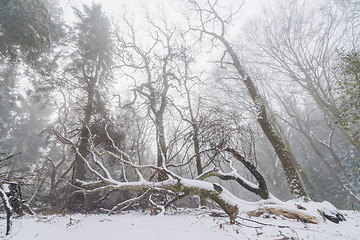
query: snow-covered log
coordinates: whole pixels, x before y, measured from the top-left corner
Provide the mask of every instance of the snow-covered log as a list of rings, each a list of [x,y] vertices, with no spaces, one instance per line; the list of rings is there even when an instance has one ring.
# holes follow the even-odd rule
[[[203,181],[210,175],[216,172],[208,172],[202,175],[197,179],[190,179],[184,178],[167,169],[166,165],[159,167],[152,165],[138,165],[134,163],[128,155],[116,147],[113,141],[112,142],[119,154],[108,151],[104,151],[100,152],[93,147],[90,152],[92,163],[96,165],[96,170],[85,157],[80,154],[77,146],[69,140],[60,135],[59,133],[55,132],[58,138],[64,143],[71,145],[84,162],[87,169],[99,180],[93,181],[82,181],[78,180],[74,182],[78,190],[75,191],[72,195],[81,193],[88,194],[101,191],[120,190],[145,192],[160,189],[176,193],[180,193],[187,197],[195,195],[210,199],[219,205],[232,219],[237,215],[239,206],[248,203],[237,198],[230,192],[218,184]],[[125,164],[134,170],[137,175],[138,180],[131,182],[121,182],[114,179],[102,163],[96,159],[106,155],[116,158],[120,163]],[[233,170],[232,173],[233,177],[229,174],[220,174],[219,171],[217,175],[224,179],[228,175],[232,179],[235,177],[246,186],[254,192],[265,189],[260,183],[258,187],[240,176],[230,162],[229,163]],[[160,172],[167,176],[158,181],[147,180],[140,172],[145,169],[155,172]],[[263,179],[259,172],[255,171],[253,164],[249,167],[248,163],[242,157],[240,160],[252,173],[258,179]],[[120,209],[128,203],[135,201],[141,197],[137,195],[136,199],[130,199],[128,202],[120,203],[111,210],[111,212]],[[228,149],[224,151],[230,151],[234,154],[235,150]],[[70,200],[73,196],[69,196]],[[65,208],[67,203],[64,204]],[[112,138],[108,135],[110,139]],[[268,198],[268,196],[263,198]]]
[[[279,214],[286,217],[298,219],[314,223],[318,222],[316,216],[322,210],[322,204],[318,208],[308,213],[305,208],[298,208],[296,203],[286,204],[272,196],[267,190],[265,180],[255,167],[237,152],[229,148],[222,150],[225,152],[229,152],[248,169],[258,182],[257,185],[241,177],[232,164],[231,160],[226,160],[229,164],[232,170],[230,173],[224,173],[216,169],[211,170],[206,172],[194,179],[190,179],[182,177],[167,168],[165,164],[161,167],[153,165],[137,165],[127,154],[116,147],[114,141],[111,141],[118,153],[107,151],[99,151],[93,145],[89,150],[91,158],[87,159],[79,153],[77,146],[74,143],[55,132],[57,136],[63,143],[70,144],[83,161],[89,172],[93,174],[97,180],[91,181],[87,181],[75,180],[74,186],[77,190],[72,193],[67,199],[71,199],[76,195],[82,194],[86,195],[102,191],[134,191],[140,193],[135,197],[119,203],[114,206],[109,212],[109,214],[125,209],[129,206],[147,197],[150,204],[156,206],[156,209],[164,210],[167,204],[163,202],[161,206],[152,200],[153,193],[158,192],[164,192],[182,196],[181,198],[195,195],[212,200],[229,215],[231,222],[235,222],[240,208],[250,211],[255,211],[260,207],[267,206],[273,210],[265,212],[268,214]],[[249,202],[239,199],[226,189],[218,184],[205,181],[209,176],[216,176],[225,180],[235,180],[247,189],[263,198],[262,202],[254,203]],[[136,174],[138,180],[132,181],[119,181],[113,178],[110,173],[98,158],[106,156],[107,155],[116,158],[120,163],[129,166]],[[148,179],[141,173],[145,170],[161,173],[164,177],[155,181],[151,177]],[[332,211],[339,216],[343,216],[333,206]],[[65,201],[63,209],[71,202]]]
[[[77,181],[76,184],[80,189],[73,194],[83,193],[88,194],[105,190],[117,190],[140,191],[149,191],[159,189],[163,189],[167,191],[171,191],[177,193],[184,193],[187,197],[195,195],[202,196],[210,199],[217,203],[230,217],[231,219],[235,218],[238,212],[238,207],[247,203],[239,199],[230,192],[218,184],[206,182],[201,180],[186,179],[179,176],[168,170],[161,169],[167,173],[168,178],[167,180],[156,182],[150,182],[143,178],[135,182],[119,182],[113,179],[103,179],[98,181],[92,182]],[[132,201],[135,201],[139,199],[131,199],[114,207],[110,212],[111,214],[116,210],[120,210],[122,206],[126,205]]]

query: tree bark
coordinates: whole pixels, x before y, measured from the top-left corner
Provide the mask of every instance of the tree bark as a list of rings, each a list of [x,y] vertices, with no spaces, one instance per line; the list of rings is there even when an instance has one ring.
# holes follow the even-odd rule
[[[164,127],[163,120],[163,113],[156,112],[153,114],[156,114],[155,118],[157,146],[157,165],[158,167],[162,167],[165,163],[167,158],[167,149],[166,144]]]
[[[256,108],[257,114],[257,120],[267,138],[270,142],[274,149],[282,165],[291,194],[295,198],[303,197],[308,198],[307,194],[302,184],[299,176],[296,170],[294,156],[290,154],[290,152],[282,140],[275,131],[269,120],[267,115],[266,108],[261,97],[258,92],[251,78],[246,72],[242,66],[235,52],[226,39],[220,36],[216,37],[223,43],[231,57],[234,65],[236,69],[240,76],[244,79],[243,81]]]
[[[88,126],[90,122],[92,114],[94,102],[95,80],[91,79],[88,89],[87,94],[87,103],[85,109],[85,114],[83,122],[83,125],[80,132],[79,153],[84,157],[86,157],[87,153],[87,148],[89,141],[89,135]],[[81,157],[77,154],[76,153],[75,164],[74,174],[73,178],[80,180],[85,180],[85,175],[86,171],[85,168],[85,164]]]
[[[6,223],[7,221],[6,228],[6,234],[7,236],[10,232],[11,228],[11,222],[12,208],[11,208],[9,200],[5,192],[1,189],[0,188],[0,193],[4,206],[6,213]]]
[[[201,33],[201,35],[205,34],[211,37],[211,41],[218,40],[223,44],[227,52],[230,56],[232,60],[232,64],[241,78],[246,87],[251,98],[256,108],[257,114],[257,120],[267,138],[273,147],[282,165],[291,194],[295,199],[300,197],[307,198],[308,196],[301,182],[301,180],[296,170],[295,163],[296,159],[291,155],[289,150],[277,133],[275,131],[268,118],[265,105],[252,80],[241,64],[234,50],[225,37],[226,27],[229,23],[229,19],[232,19],[234,14],[230,14],[226,19],[222,18],[215,8],[217,7],[218,2],[212,3],[208,1],[206,7],[201,6],[196,0],[187,0],[194,6],[190,10],[196,12],[199,18],[200,26],[194,27],[190,27],[190,29]],[[215,26],[220,27],[216,30]],[[188,22],[191,26],[191,21]]]
[[[199,134],[199,127],[196,121],[193,110],[191,102],[190,93],[190,91],[187,85],[187,83],[185,80],[184,84],[186,92],[188,104],[189,112],[190,116],[190,120],[193,131],[193,136],[192,141],[193,139],[195,158],[196,162],[197,174],[200,175],[203,173],[203,169],[201,161],[200,151]],[[186,70],[186,74],[187,76],[187,72]]]

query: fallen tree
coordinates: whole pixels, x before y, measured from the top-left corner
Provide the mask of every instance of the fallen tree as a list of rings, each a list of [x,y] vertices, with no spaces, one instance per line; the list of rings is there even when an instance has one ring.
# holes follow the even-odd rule
[[[54,131],[59,140],[65,144],[71,145],[77,155],[79,155],[90,173],[95,177],[95,180],[87,181],[77,180],[73,183],[76,190],[64,202],[61,209],[64,210],[71,204],[71,200],[75,195],[82,194],[85,196],[98,192],[105,191],[134,191],[138,193],[135,197],[118,203],[108,210],[108,214],[112,214],[118,211],[124,210],[144,199],[152,206],[152,212],[156,214],[162,211],[178,199],[196,195],[203,198],[209,199],[216,203],[222,210],[228,214],[230,218],[230,222],[234,222],[239,212],[239,209],[245,209],[255,211],[259,208],[259,203],[255,202],[248,202],[240,199],[222,186],[218,184],[205,181],[209,177],[217,177],[223,180],[234,180],[246,189],[257,195],[263,199],[261,205],[268,204],[272,205],[272,208],[281,208],[286,207],[282,202],[271,195],[267,189],[265,180],[261,174],[252,163],[248,161],[235,150],[230,148],[226,148],[218,152],[226,152],[230,153],[232,157],[242,164],[253,175],[257,182],[257,185],[251,182],[241,176],[234,166],[233,160],[225,158],[224,162],[230,167],[231,172],[226,173],[218,169],[212,169],[203,173],[195,179],[184,178],[169,169],[165,162],[159,167],[155,165],[140,165],[135,163],[125,152],[118,148],[105,127],[106,134],[116,151],[97,150],[92,143],[89,152],[91,157],[87,159],[80,153],[78,148],[75,143],[64,137],[56,131]],[[137,176],[137,181],[119,181],[113,178],[108,170],[100,160],[106,157],[116,158],[120,164],[126,164]],[[296,215],[295,219],[299,219],[305,217],[299,221],[316,223],[316,216],[304,213],[300,214],[296,213],[293,209],[283,209],[266,213],[276,213],[286,217],[292,216]],[[147,178],[143,173],[146,169],[153,173]],[[343,216],[336,211],[335,215],[338,214],[343,221]],[[305,208],[300,208],[300,211],[306,211]],[[156,179],[155,175],[162,175]],[[90,133],[90,144],[92,142]],[[309,222],[308,219],[315,219]]]

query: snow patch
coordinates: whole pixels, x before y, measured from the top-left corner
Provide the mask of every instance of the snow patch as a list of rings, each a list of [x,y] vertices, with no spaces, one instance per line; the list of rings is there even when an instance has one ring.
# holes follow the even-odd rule
[[[166,240],[181,240],[186,239],[207,240],[260,239],[265,240],[282,239],[304,239],[321,240],[325,239],[336,240],[356,240],[360,234],[360,213],[353,211],[342,211],[346,215],[347,221],[336,224],[329,222],[317,224],[307,224],[292,220],[271,216],[249,217],[244,213],[240,213],[234,225],[229,224],[229,219],[222,211],[206,209],[182,209],[172,214],[152,216],[137,212],[130,212],[119,215],[83,215],[79,214],[63,216],[25,216],[14,220],[12,232],[4,240],[74,240],[82,239],[93,240],[103,239],[110,240],[124,239],[139,240],[149,239]],[[327,203],[304,203],[308,209],[317,208],[319,204],[326,207]],[[294,202],[285,202],[286,205],[292,206]],[[0,239],[5,234],[1,233]]]

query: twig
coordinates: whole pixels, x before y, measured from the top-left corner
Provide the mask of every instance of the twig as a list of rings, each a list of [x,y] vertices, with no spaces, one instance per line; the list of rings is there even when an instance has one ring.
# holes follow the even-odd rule
[[[0,160],[0,162],[7,160],[17,155],[23,154],[20,152],[18,153],[16,153],[5,158]]]

